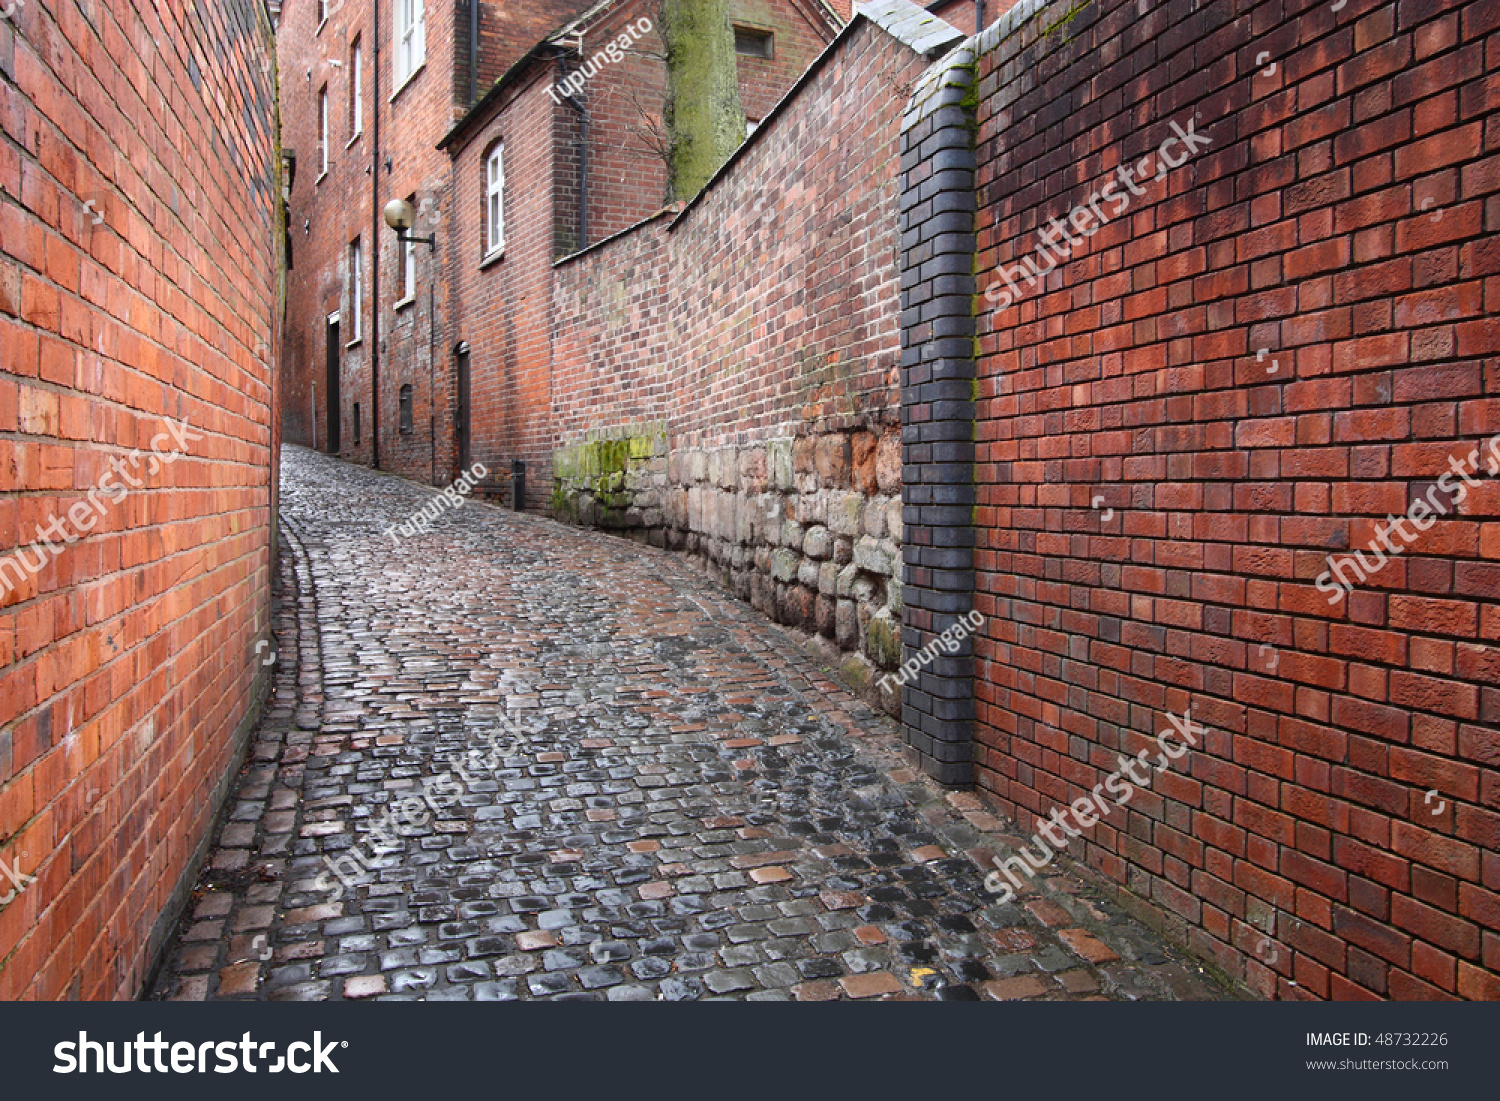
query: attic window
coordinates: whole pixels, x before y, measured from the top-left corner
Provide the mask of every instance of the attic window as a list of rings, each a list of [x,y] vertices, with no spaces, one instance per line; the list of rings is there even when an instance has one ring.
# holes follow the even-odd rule
[[[774,58],[774,36],[771,31],[749,28],[736,25],[734,29],[736,54],[746,56],[767,59]]]

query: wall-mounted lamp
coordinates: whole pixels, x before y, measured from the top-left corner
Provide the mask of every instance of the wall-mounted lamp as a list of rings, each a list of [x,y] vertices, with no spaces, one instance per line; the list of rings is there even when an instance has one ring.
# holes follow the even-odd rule
[[[435,235],[425,237],[409,235],[406,231],[411,229],[415,222],[415,211],[411,203],[402,199],[394,199],[384,206],[383,217],[387,225],[396,230],[400,241],[412,243],[423,242],[427,243],[431,249],[435,251]]]

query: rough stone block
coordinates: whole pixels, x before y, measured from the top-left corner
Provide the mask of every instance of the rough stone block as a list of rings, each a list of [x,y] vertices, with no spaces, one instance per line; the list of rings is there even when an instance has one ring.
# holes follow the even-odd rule
[[[833,538],[827,528],[820,526],[812,526],[805,531],[802,542],[803,553],[810,558],[821,560],[830,558],[833,548]]]
[[[815,474],[815,457],[816,439],[810,436],[804,436],[794,439],[792,447],[792,457],[793,473],[798,474]]]
[[[781,547],[773,553],[770,573],[778,582],[789,582],[795,580],[801,559],[800,555],[795,551]]]
[[[841,648],[847,650],[853,650],[858,645],[858,630],[856,605],[851,599],[838,599],[836,605],[836,621],[835,638]]]
[[[882,435],[878,443],[875,466],[877,486],[880,492],[886,494],[899,494],[901,486],[901,443],[899,431],[891,430]]]
[[[820,593],[815,599],[815,613],[816,629],[819,635],[831,639],[836,635],[836,601],[833,597]]]
[[[842,433],[819,436],[816,441],[814,461],[819,484],[831,488],[847,487],[850,483],[851,469],[851,447],[850,438]]]
[[[792,489],[794,484],[793,443],[791,439],[771,440],[767,446],[768,477],[774,488],[784,491]]]
[[[888,577],[893,573],[893,555],[888,544],[868,536],[861,536],[854,545],[854,565],[868,572]]]
[[[900,665],[901,657],[901,624],[887,606],[876,611],[871,617],[865,633],[865,644],[864,651],[876,665],[883,669],[893,669]]]
[[[821,594],[834,595],[837,591],[838,575],[839,571],[837,566],[832,562],[824,561],[819,568],[818,590]]]
[[[757,494],[764,491],[767,481],[767,450],[761,447],[744,448],[739,453],[739,485],[746,493]]]
[[[837,534],[853,537],[861,534],[863,513],[865,498],[857,493],[832,494],[829,499],[828,527]]]

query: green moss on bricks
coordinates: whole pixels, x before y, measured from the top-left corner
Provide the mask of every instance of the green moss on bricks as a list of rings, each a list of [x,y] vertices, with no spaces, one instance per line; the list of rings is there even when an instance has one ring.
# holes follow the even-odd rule
[[[1066,29],[1087,6],[1090,0],[1078,0],[1056,21],[1045,27],[1042,33],[1046,36],[1050,35],[1055,31]]]
[[[967,92],[958,105],[964,110],[969,137],[969,145],[971,149],[976,148],[978,129],[977,120],[978,98],[978,67],[977,59],[966,65],[954,67],[967,73],[970,77]]]

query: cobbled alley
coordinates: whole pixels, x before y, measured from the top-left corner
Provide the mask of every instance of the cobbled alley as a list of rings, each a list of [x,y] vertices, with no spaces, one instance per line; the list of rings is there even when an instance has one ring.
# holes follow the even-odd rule
[[[348,998],[475,1000],[1222,998],[1225,991],[1084,884],[1060,872],[1011,904],[998,906],[981,882],[991,854],[1016,841],[972,794],[946,794],[906,766],[893,724],[835,684],[795,640],[666,552],[476,502],[443,512],[425,535],[389,534],[431,499],[421,486],[289,446],[284,453],[276,638],[274,687],[213,851],[155,985],[156,998],[308,1000]]]

